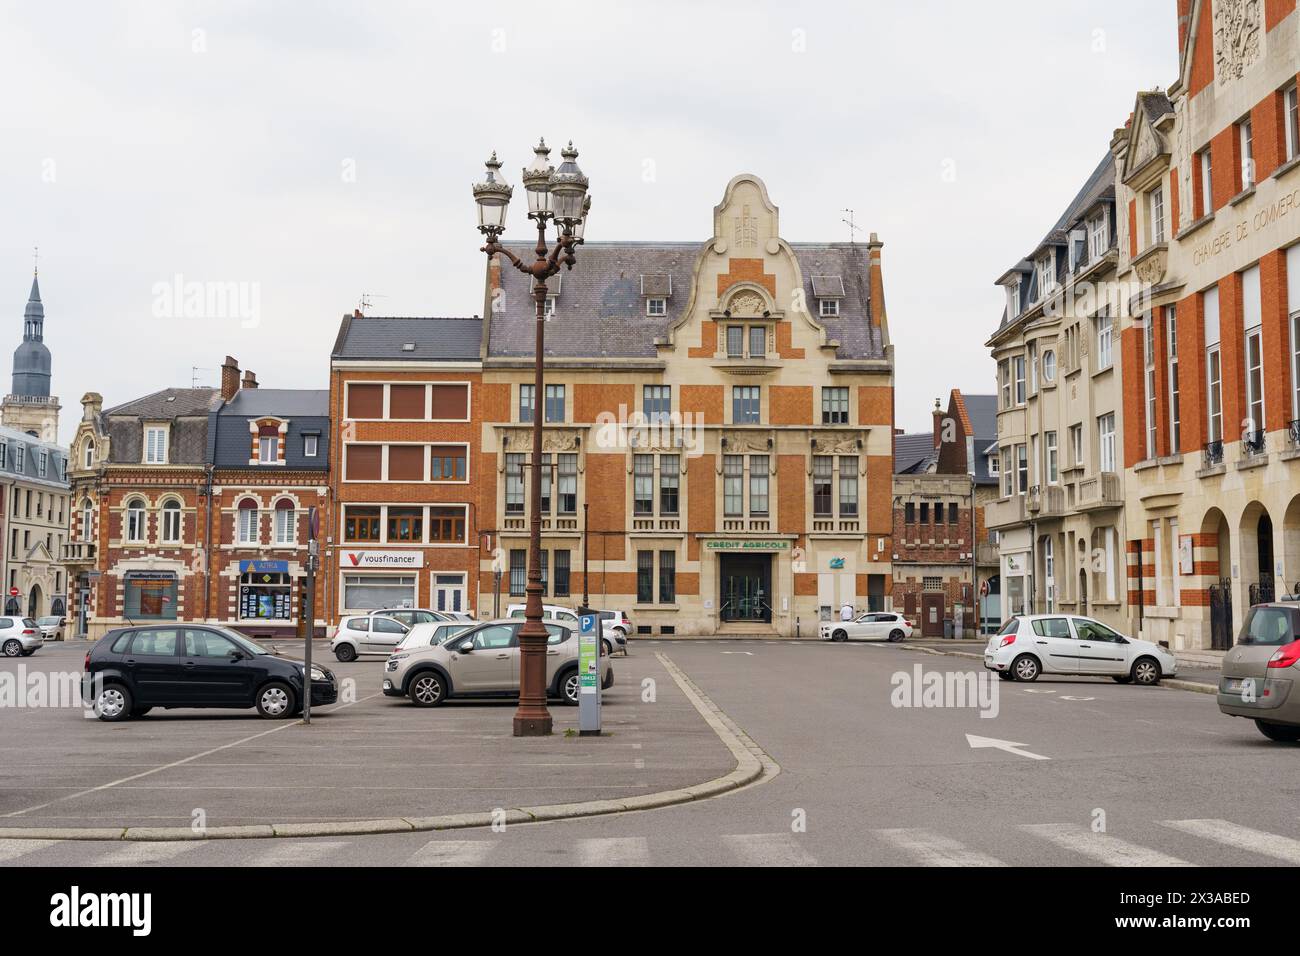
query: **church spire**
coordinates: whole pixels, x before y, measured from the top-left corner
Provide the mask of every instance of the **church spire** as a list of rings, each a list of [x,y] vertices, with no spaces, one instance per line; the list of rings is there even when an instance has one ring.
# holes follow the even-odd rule
[[[24,328],[22,342],[14,352],[11,394],[31,398],[46,398],[50,397],[51,359],[49,350],[43,342],[44,309],[40,294],[38,274],[34,268],[33,282],[24,313]]]

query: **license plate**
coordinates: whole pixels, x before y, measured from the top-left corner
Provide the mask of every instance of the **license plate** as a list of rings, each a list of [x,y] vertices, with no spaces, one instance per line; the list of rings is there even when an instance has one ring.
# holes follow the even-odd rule
[[[1223,678],[1221,682],[1220,691],[1222,693],[1232,695],[1241,695],[1245,687],[1247,679],[1239,678]],[[1250,679],[1255,686],[1257,694],[1259,682]]]

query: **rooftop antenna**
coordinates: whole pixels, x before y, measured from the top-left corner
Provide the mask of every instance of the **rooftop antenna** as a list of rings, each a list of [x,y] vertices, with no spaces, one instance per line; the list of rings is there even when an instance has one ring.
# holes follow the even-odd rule
[[[854,244],[856,232],[861,231],[861,227],[857,227],[854,221],[854,210],[845,208],[841,211],[848,214],[848,217],[841,220],[844,224],[848,225],[850,234],[850,244]]]
[[[191,388],[198,388],[199,386],[198,381],[199,377],[197,373],[200,371],[215,371],[215,368],[195,367],[191,366]]]
[[[373,303],[372,300],[375,298],[386,298],[387,296],[383,294],[375,294],[362,292],[357,309],[364,315],[368,314]]]
[[[34,268],[33,273],[35,278],[38,274],[39,246],[34,246],[34,251],[33,255],[34,263]]]

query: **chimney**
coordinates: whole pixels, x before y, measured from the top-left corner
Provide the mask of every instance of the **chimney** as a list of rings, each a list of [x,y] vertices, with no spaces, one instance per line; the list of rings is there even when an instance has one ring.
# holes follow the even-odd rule
[[[243,374],[242,388],[247,389],[256,389],[258,385],[255,374],[252,370],[246,370]]]
[[[363,313],[359,309],[354,309],[353,318],[359,319],[364,317]]]
[[[1177,0],[1178,51],[1180,58],[1185,45],[1187,33],[1190,26],[1190,10],[1193,0]]]
[[[89,422],[93,422],[102,409],[103,398],[101,394],[96,392],[86,392],[80,401],[83,406],[83,421]]]
[[[934,409],[932,411],[933,447],[936,449],[940,448],[943,425],[944,413],[940,405],[940,399],[936,397]]]
[[[887,331],[888,327],[882,274],[881,253],[883,246],[876,233],[869,233],[868,252],[870,308],[872,324],[882,328],[885,345],[889,342]]]
[[[239,390],[239,383],[240,369],[235,358],[227,356],[221,368],[221,393],[223,401],[231,401]]]

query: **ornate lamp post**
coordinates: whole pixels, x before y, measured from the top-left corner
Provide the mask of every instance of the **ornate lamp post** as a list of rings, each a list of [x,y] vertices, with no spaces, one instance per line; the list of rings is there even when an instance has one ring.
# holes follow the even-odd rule
[[[499,243],[513,187],[503,181],[495,151],[487,162],[486,179],[472,187],[478,209],[479,229],[487,238],[482,250],[489,258],[500,252],[520,271],[531,276],[536,307],[532,444],[530,537],[528,554],[525,623],[520,631],[520,701],[513,720],[513,736],[540,736],[552,733],[552,719],[546,705],[546,647],[548,635],[543,623],[541,572],[541,517],[540,512],[544,401],[543,364],[547,279],[576,263],[575,247],[582,243],[590,200],[587,194],[588,180],[576,164],[577,152],[570,143],[562,152],[563,162],[557,170],[549,164],[549,149],[542,140],[535,149],[534,160],[522,173],[529,206],[528,216],[537,223],[535,261],[526,264]],[[548,247],[547,226],[553,220],[557,229],[554,246]]]

